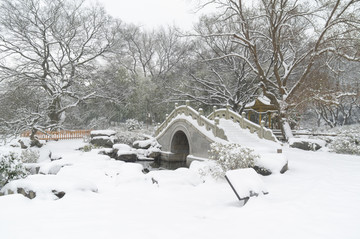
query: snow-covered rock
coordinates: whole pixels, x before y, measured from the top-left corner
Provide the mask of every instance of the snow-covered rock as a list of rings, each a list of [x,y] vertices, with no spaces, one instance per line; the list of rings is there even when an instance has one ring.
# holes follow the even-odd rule
[[[136,152],[126,151],[118,151],[115,158],[116,160],[120,160],[126,162],[133,162],[137,161],[138,158]]]
[[[115,139],[115,137],[113,136],[94,136],[96,137],[92,137],[90,141],[91,144],[102,147],[106,147],[110,148],[114,145]]]
[[[293,148],[298,148],[303,150],[312,151],[316,151],[325,146],[326,142],[322,140],[316,139],[295,138],[290,138],[292,139],[289,139],[289,146]]]
[[[94,130],[90,132],[91,139],[92,138],[100,136],[109,136],[107,137],[115,136],[116,132],[113,130]]]
[[[155,148],[161,148],[161,146],[157,141],[155,138],[151,137],[151,138],[144,140],[137,140],[133,142],[133,147],[137,149],[149,149],[150,147]]]
[[[29,174],[38,174],[40,169],[41,165],[37,163],[24,163],[24,167],[31,173]]]
[[[285,173],[288,169],[288,161],[284,154],[266,153],[264,153],[260,155],[260,157],[255,160],[255,166],[253,167],[257,173],[258,173],[265,176],[272,174]]]
[[[244,205],[248,201],[250,197],[257,196],[264,194],[268,194],[267,190],[264,183],[254,169],[250,168],[243,169],[239,169],[227,171],[225,176],[230,185],[237,197]]]
[[[56,175],[63,167],[67,166],[71,166],[71,164],[65,162],[58,160],[60,161],[53,161],[49,163],[45,163],[41,165],[39,170],[38,173],[43,174],[47,174]]]
[[[132,151],[132,147],[128,146],[130,145],[124,144],[114,144],[113,147],[114,150],[123,151]]]
[[[114,146],[113,144],[114,153],[113,151],[112,157],[116,159],[117,160],[119,160],[127,162],[134,162],[136,161],[138,157],[136,151],[136,150],[125,144],[115,144]]]
[[[31,175],[24,179],[14,180],[7,184],[2,188],[0,192],[5,195],[10,194],[14,194],[18,193],[23,195],[31,199],[37,197],[48,199],[57,199],[63,197],[67,193],[75,191],[85,191],[98,192],[97,186],[92,183],[78,178],[70,177],[62,177],[54,175]]]

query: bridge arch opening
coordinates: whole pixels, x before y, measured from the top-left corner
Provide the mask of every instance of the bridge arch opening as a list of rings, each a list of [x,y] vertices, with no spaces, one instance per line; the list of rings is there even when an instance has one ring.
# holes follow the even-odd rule
[[[190,147],[188,139],[186,135],[183,131],[179,130],[173,135],[171,143],[171,153],[173,153],[174,160],[179,161],[186,161],[186,157],[188,156],[190,151]]]

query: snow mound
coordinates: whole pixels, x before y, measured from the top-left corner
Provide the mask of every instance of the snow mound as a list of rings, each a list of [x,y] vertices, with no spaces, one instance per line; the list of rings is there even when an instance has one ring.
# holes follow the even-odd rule
[[[86,191],[97,192],[98,190],[96,186],[91,182],[74,177],[64,177],[52,175],[31,175],[24,179],[15,180],[7,184],[2,188],[1,193],[8,194],[10,190],[15,193],[21,188],[28,192],[28,191],[32,191],[36,193],[36,198],[49,199],[57,199],[53,192],[61,192],[70,193],[76,191]]]
[[[56,160],[58,161],[53,161],[49,163],[45,163],[40,166],[39,173],[42,174],[49,174],[56,175],[63,167],[67,166],[71,166],[73,164],[67,163],[61,160]]]
[[[134,163],[125,163],[123,164],[122,164],[117,173],[115,183],[118,186],[125,183],[125,184],[132,183],[145,182],[145,175],[142,171],[144,167],[140,164]]]
[[[157,184],[160,186],[166,185],[170,186],[174,185],[191,186],[196,186],[203,183],[203,182],[197,173],[192,170],[190,170],[187,168],[179,168],[173,171],[169,170],[166,170],[152,171],[147,174],[146,173],[147,180],[152,181],[152,183]]]
[[[287,167],[288,161],[284,154],[264,153],[262,154],[261,154],[259,158],[256,159],[255,164],[257,166],[261,168],[263,168],[269,171],[274,174],[283,173],[287,170],[284,168]]]

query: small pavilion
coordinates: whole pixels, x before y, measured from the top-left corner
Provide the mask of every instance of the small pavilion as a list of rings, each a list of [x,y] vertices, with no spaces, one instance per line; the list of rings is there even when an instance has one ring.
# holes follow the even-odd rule
[[[258,122],[260,126],[263,117],[265,119],[264,115],[267,116],[268,122],[268,127],[272,129],[272,120],[273,114],[277,112],[277,111],[274,105],[272,105],[270,99],[265,96],[260,96],[253,101],[247,104],[246,105],[244,111],[248,113],[248,118],[250,121],[253,114],[255,118],[255,122],[258,115]]]

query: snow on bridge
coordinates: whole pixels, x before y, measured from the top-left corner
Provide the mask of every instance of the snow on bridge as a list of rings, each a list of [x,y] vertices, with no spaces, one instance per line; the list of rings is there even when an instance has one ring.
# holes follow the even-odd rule
[[[270,129],[265,128],[263,121],[260,126],[246,119],[244,114],[241,116],[228,108],[220,109],[214,108],[213,112],[208,117],[204,116],[201,107],[198,112],[189,106],[189,101],[186,101],[186,105],[179,106],[175,103],[175,109],[169,114],[165,120],[157,129],[155,133],[157,140],[162,146],[162,160],[171,161],[187,161],[188,165],[193,159],[205,159],[209,158],[210,144],[214,142],[226,142],[237,143],[243,146],[254,149],[256,153],[260,154],[262,161],[278,159],[281,158],[281,164],[283,165],[284,158],[282,154],[277,154],[277,150],[281,148],[281,145]]]

